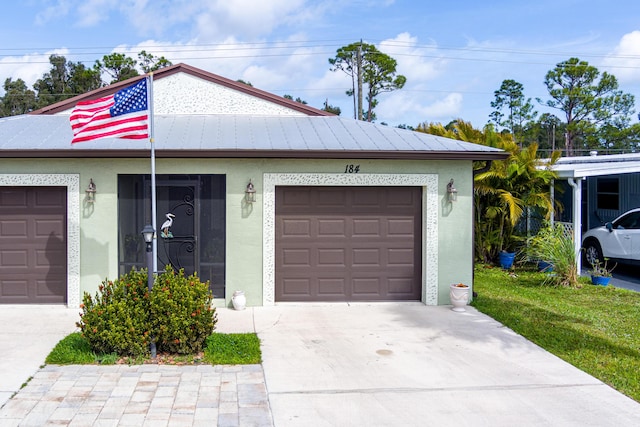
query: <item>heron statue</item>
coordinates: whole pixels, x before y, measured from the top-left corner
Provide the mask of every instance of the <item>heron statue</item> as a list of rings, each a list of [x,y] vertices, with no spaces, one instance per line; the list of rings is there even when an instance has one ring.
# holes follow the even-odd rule
[[[173,234],[171,233],[170,228],[172,226],[173,222],[173,218],[175,218],[175,215],[171,213],[168,213],[165,215],[167,219],[162,225],[161,228],[161,237],[166,239],[167,238],[173,238]]]

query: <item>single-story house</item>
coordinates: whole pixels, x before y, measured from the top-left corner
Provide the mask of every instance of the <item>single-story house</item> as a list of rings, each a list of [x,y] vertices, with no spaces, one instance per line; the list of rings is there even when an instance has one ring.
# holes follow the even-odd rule
[[[332,115],[308,106],[184,64],[176,64],[153,73],[153,117],[158,229],[168,217],[173,221],[168,234],[156,229],[158,270],[169,264],[210,282],[216,306],[228,306],[234,290],[243,290],[250,306],[290,302],[331,301],[421,301],[428,305],[449,305],[449,284],[473,281],[473,162],[505,159],[508,154],[498,149]],[[70,112],[78,102],[108,95],[135,83],[140,76],[66,100],[26,115],[0,118],[0,304],[63,304],[78,308],[84,292],[95,293],[102,280],[112,279],[134,267],[145,268],[145,245],[140,232],[150,221],[150,141],[109,138],[71,144]]]

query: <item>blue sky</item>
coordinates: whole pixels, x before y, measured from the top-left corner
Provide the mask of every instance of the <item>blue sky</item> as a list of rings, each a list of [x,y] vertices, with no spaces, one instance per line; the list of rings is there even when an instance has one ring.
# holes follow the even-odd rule
[[[636,96],[636,110],[640,110],[640,2],[629,0],[609,2],[586,0],[494,0],[490,2],[459,0],[440,1],[424,0],[155,0],[25,0],[4,3],[0,20],[0,80],[21,78],[30,85],[49,69],[48,56],[54,53],[89,64],[116,50],[134,57],[143,49],[176,63],[183,62],[229,78],[249,81],[256,87],[281,95],[287,94],[304,99],[312,106],[321,107],[325,101],[341,107],[343,116],[353,116],[352,100],[345,95],[351,80],[343,73],[330,71],[328,61],[340,47],[359,40],[373,44],[398,61],[398,72],[408,77],[405,89],[380,95],[376,111],[379,123],[416,125],[422,122],[446,122],[459,117],[479,127],[487,123],[494,94],[504,79],[513,79],[523,84],[527,98],[549,98],[543,83],[545,73],[569,57],[577,57],[617,77],[622,90]],[[549,111],[538,105],[539,112]]]

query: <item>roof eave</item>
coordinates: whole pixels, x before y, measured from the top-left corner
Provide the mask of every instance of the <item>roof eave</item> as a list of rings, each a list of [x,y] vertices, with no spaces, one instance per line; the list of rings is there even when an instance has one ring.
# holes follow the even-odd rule
[[[471,152],[433,151],[360,151],[348,150],[340,151],[318,150],[163,150],[155,149],[156,158],[276,158],[299,159],[377,159],[400,160],[464,160],[475,161],[504,160],[510,155],[506,152],[485,152],[481,151]],[[0,158],[141,158],[150,157],[149,149],[139,150],[135,149],[123,150],[101,150],[69,149],[67,150],[0,150]]]

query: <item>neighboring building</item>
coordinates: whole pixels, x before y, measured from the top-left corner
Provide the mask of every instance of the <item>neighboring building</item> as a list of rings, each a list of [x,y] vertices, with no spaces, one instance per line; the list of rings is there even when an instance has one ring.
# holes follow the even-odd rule
[[[576,187],[580,186],[579,197],[579,211],[580,225],[579,229],[583,232],[611,221],[623,213],[634,208],[640,207],[640,153],[637,154],[599,155],[560,158],[553,168],[557,173],[564,191],[554,196],[563,203],[564,211],[557,220],[572,222],[574,207],[574,196],[578,196]],[[576,186],[572,187],[570,182]]]
[[[634,208],[640,207],[640,154],[598,155],[594,152],[592,156],[570,157],[560,158],[552,168],[558,175],[562,191],[554,196],[562,202],[564,210],[555,220],[571,224],[576,249],[576,253],[580,253],[582,233],[592,228],[600,226],[607,222],[611,221],[623,213]],[[581,257],[578,256],[578,272],[581,268]]]
[[[166,213],[173,213],[172,238],[163,238],[158,230],[158,267],[169,263],[210,281],[217,306],[228,306],[234,290],[244,290],[249,305],[267,305],[287,301],[364,301],[415,300],[429,305],[449,304],[449,284],[473,281],[473,161],[489,161],[508,157],[502,150],[330,115],[325,112],[180,63],[154,73],[153,98],[154,108],[158,227],[164,222]],[[0,303],[60,303],[77,308],[84,292],[95,293],[102,280],[114,278],[133,267],[145,267],[141,229],[150,222],[150,141],[104,139],[71,145],[70,112],[78,101],[107,95],[136,82],[134,78],[58,103],[28,115],[0,118]],[[446,185],[454,178],[458,201],[450,202]],[[250,181],[256,190],[256,200],[251,204],[245,191]]]

